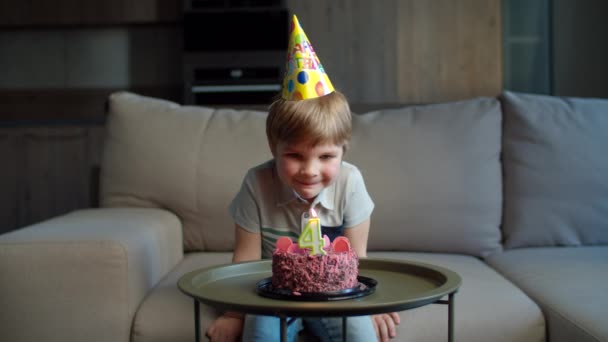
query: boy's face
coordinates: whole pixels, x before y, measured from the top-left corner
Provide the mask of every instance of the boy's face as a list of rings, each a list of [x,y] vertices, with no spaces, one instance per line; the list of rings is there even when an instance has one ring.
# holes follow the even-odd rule
[[[323,144],[312,146],[306,142],[289,145],[281,142],[278,143],[274,152],[278,175],[282,182],[289,186],[303,198],[307,200],[311,201],[320,193],[322,189],[333,183],[339,173],[343,154],[343,146],[331,144]]]

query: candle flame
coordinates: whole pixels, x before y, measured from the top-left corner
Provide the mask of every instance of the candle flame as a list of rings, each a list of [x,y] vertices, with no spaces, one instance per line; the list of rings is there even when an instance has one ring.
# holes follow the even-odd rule
[[[310,208],[311,216],[312,217],[318,217],[317,213],[313,207]]]

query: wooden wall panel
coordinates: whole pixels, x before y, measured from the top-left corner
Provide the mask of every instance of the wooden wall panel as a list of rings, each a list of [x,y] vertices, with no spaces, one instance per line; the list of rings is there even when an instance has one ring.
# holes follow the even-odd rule
[[[500,0],[390,0],[379,2],[361,0],[315,1],[288,1],[289,8],[299,19],[335,86],[343,91],[355,103],[426,103],[461,99],[484,95],[490,96],[497,95],[502,89],[502,38],[500,18]]]
[[[91,207],[96,201],[92,196],[96,190],[90,186],[97,183],[92,171],[100,162],[105,131],[103,126],[50,126],[48,127],[26,127],[4,128],[0,130],[0,156],[4,162],[0,172],[0,233],[5,232],[63,214],[76,209]]]
[[[24,134],[25,178],[28,180],[26,184],[26,196],[24,206],[27,210],[27,218],[33,222],[40,221],[53,215],[66,212],[82,203],[86,203],[88,199],[87,167],[85,162],[87,158],[85,149],[86,135],[84,128],[60,128],[50,127],[27,130]]]
[[[22,170],[21,163],[18,154],[16,137],[11,130],[3,129],[0,132],[0,160],[2,160],[0,168],[0,234],[11,230],[18,226],[18,204],[17,200],[19,192],[18,171]]]
[[[396,16],[394,9],[398,1],[383,1],[380,7],[377,2],[359,0],[343,1],[288,1],[289,10],[298,16],[299,20],[336,88],[344,92],[351,101],[359,103],[370,102],[397,102],[396,81],[394,70],[398,57],[395,53],[396,32],[394,27]]]

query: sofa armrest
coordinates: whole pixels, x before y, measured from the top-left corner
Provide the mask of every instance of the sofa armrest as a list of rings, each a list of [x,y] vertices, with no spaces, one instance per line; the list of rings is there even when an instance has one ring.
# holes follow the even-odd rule
[[[13,341],[129,341],[132,320],[139,305],[147,292],[159,282],[183,257],[181,223],[176,216],[166,210],[141,208],[103,208],[77,211],[0,236],[0,340]]]

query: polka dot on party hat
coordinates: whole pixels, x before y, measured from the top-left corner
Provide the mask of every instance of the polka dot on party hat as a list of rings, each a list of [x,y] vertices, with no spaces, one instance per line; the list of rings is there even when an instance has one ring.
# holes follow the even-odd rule
[[[304,84],[308,81],[309,77],[306,71],[300,71],[297,77],[298,83],[303,84]]]
[[[304,31],[300,25],[296,16],[294,14],[290,28],[290,36],[287,54],[286,73],[282,93],[282,97],[287,100],[297,100],[310,99],[324,96],[333,92],[334,88]]]

